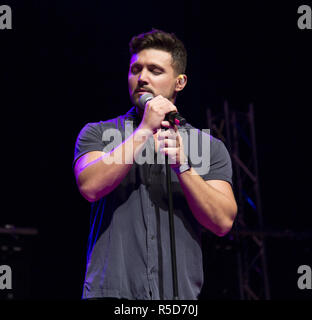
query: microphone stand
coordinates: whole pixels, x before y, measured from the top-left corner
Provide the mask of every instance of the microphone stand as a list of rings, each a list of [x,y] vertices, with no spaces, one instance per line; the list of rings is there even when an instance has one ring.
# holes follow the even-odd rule
[[[177,269],[176,258],[176,249],[175,238],[174,225],[173,204],[172,198],[171,181],[171,172],[170,167],[168,161],[168,155],[165,155],[166,174],[167,186],[168,197],[169,219],[170,238],[171,252],[172,269],[173,289],[173,300],[179,300],[178,291]]]
[[[174,226],[173,203],[172,199],[171,180],[171,172],[170,167],[168,161],[168,157],[166,154],[165,157],[166,174],[167,184],[168,199],[169,219],[169,224],[171,252],[172,268],[173,290],[173,300],[179,300],[178,291],[177,269],[176,260],[176,250],[175,237]],[[152,93],[147,93],[140,96],[139,103],[142,108],[146,106],[146,103],[154,97]],[[171,120],[169,115],[169,121],[177,124],[182,125],[186,122],[184,118],[176,114]]]

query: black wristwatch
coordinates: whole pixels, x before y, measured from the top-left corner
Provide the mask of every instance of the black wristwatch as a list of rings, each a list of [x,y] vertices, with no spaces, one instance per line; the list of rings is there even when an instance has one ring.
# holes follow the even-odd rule
[[[191,169],[190,165],[187,163],[183,164],[181,166],[173,168],[173,170],[174,170],[176,174],[180,174],[186,171]]]

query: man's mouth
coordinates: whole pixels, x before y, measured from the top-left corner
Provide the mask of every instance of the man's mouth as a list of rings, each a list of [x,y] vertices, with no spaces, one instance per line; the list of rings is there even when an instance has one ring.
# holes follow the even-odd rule
[[[151,93],[151,91],[149,90],[144,89],[140,88],[142,89],[137,89],[136,88],[135,93]]]

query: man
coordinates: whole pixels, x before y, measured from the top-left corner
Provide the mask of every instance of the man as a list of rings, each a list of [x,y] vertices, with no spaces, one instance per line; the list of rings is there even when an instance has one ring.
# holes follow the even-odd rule
[[[184,89],[188,79],[185,74],[186,62],[186,51],[184,45],[175,35],[154,29],[133,38],[129,44],[131,57],[128,76],[129,94],[134,107],[124,115],[108,121],[88,124],[82,130],[78,136],[75,149],[74,168],[77,184],[82,195],[92,203],[90,232],[87,257],[87,268],[83,291],[83,298],[164,299],[173,299],[170,241],[168,215],[168,200],[164,164],[154,163],[136,163],[136,159],[142,158],[144,152],[156,159],[158,154],[167,155],[172,169],[172,190],[176,244],[178,286],[180,299],[197,299],[203,283],[201,232],[207,229],[221,237],[231,229],[237,209],[231,185],[231,163],[230,158],[222,142],[209,136],[210,144],[210,168],[203,174],[199,175],[185,151],[185,143],[178,129],[165,120],[166,114],[177,109],[174,103],[178,92]],[[117,129],[122,134],[122,141],[111,142],[107,137],[107,133]],[[154,98],[146,103],[145,107],[140,105],[139,98],[146,92],[152,93]],[[133,126],[134,132],[127,131],[128,125]]]

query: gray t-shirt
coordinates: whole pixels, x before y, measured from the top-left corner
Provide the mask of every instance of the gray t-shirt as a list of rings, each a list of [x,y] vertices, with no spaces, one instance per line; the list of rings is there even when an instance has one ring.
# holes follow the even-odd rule
[[[173,297],[167,190],[165,164],[149,163],[138,164],[135,161],[130,170],[118,187],[105,197],[91,204],[90,236],[88,240],[87,267],[83,289],[83,298],[113,297],[117,298],[146,300],[155,299],[172,299]],[[195,218],[189,208],[176,174],[171,170],[175,233],[179,298],[192,300],[197,299],[203,284],[203,269],[201,236],[204,229]],[[109,129],[118,129],[122,134],[122,142],[127,136],[127,125],[132,124],[134,129],[140,124],[134,107],[124,115],[108,121],[88,124],[80,131],[75,147],[74,163],[82,155],[91,151],[107,151],[107,145],[112,150],[112,141],[107,141],[105,133]],[[223,143],[219,140],[204,133],[210,144],[210,161],[209,171],[199,175],[205,180],[225,180],[232,184],[232,171],[230,157]],[[147,148],[144,155],[152,155],[149,159],[157,157],[153,149]],[[207,145],[207,139],[202,138],[197,141],[200,150],[204,140]],[[153,140],[149,140],[146,146],[153,147]],[[187,131],[194,128],[187,123]],[[185,145],[192,143],[191,138]],[[121,142],[116,139],[116,146]],[[199,136],[201,131],[197,130]]]

